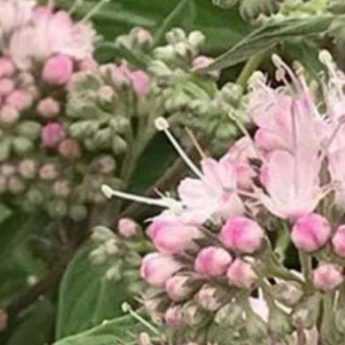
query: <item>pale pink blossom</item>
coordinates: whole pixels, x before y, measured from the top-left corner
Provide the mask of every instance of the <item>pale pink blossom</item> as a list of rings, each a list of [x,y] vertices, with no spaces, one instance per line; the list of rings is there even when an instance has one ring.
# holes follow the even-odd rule
[[[237,181],[235,168],[228,157],[226,156],[219,161],[209,158],[205,159],[201,161],[202,175],[199,179],[193,178],[184,178],[178,187],[178,194],[183,204],[186,208],[185,212],[185,216],[202,223],[213,217],[222,219],[226,219],[232,216],[239,215],[244,212],[244,206],[236,191],[237,187]]]
[[[27,109],[31,107],[33,102],[33,96],[28,91],[19,89],[16,89],[11,92],[6,98],[6,104],[11,106],[16,109],[20,112]]]
[[[140,273],[141,277],[151,285],[157,287],[163,287],[168,279],[181,268],[181,264],[178,262],[171,256],[165,254],[157,253],[152,253],[146,255],[143,259],[141,264]]]
[[[272,213],[277,216],[284,219],[295,219],[312,212],[314,210],[325,193],[320,186],[319,176],[321,165],[320,158],[316,155],[311,155],[309,151],[298,152],[294,157],[290,152],[277,150],[270,154],[269,158],[264,165],[264,174],[261,178],[261,182],[263,182],[268,194],[263,193],[259,193],[259,197],[264,206]]]
[[[297,219],[296,223],[293,227],[291,235],[292,240],[296,247],[306,252],[312,252],[318,250],[324,246],[330,238],[331,232],[331,227],[327,219],[320,215],[315,213],[312,213]]]
[[[7,57],[0,57],[0,76],[1,78],[6,77],[10,77],[14,74],[15,70],[15,67],[11,59]]]
[[[232,260],[231,255],[225,250],[221,248],[217,247],[206,247],[201,250],[198,254],[194,263],[194,267],[197,272],[210,277],[215,277],[223,275],[226,271],[230,264]]]
[[[238,216],[240,217],[229,218],[222,228],[219,237],[226,247],[233,250],[243,253],[252,253],[258,250],[262,246],[264,238],[264,232],[262,228],[254,221],[248,218]]]

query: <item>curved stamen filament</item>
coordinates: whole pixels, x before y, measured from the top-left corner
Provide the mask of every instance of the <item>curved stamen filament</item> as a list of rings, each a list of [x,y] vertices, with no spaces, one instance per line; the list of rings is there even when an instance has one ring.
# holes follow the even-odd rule
[[[200,179],[204,179],[204,177],[202,173],[198,167],[194,164],[183,149],[169,130],[169,124],[167,120],[162,117],[156,118],[155,125],[158,131],[163,131],[172,145],[183,160],[186,164]]]

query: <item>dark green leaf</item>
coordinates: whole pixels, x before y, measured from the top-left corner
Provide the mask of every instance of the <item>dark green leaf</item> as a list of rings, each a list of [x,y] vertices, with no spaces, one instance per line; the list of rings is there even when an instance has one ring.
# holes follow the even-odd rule
[[[320,17],[286,19],[278,21],[270,22],[250,34],[227,52],[215,60],[205,71],[217,70],[233,66],[246,60],[254,55],[265,51],[277,45],[285,42],[285,40],[298,37],[303,37],[325,33],[332,20],[333,16],[318,16]]]
[[[90,251],[95,247],[89,243],[79,250],[77,254],[68,267],[61,284],[59,296],[59,302],[56,333],[56,340],[85,330],[100,324],[106,319],[110,319],[121,315],[121,304],[128,298],[125,287],[123,282],[117,282],[105,278],[105,273],[109,267],[109,263],[96,265],[92,263],[89,258]]]

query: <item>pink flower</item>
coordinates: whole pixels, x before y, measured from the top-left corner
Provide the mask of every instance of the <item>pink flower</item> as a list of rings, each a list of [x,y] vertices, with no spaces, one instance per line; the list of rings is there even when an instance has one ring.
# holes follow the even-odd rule
[[[313,275],[313,280],[315,287],[321,290],[326,291],[331,291],[335,289],[344,281],[344,277],[338,266],[331,264],[321,264],[318,268],[314,270]]]
[[[42,79],[49,84],[56,85],[63,85],[67,83],[70,79],[73,73],[73,61],[69,57],[62,55],[57,55],[47,60],[44,66],[42,74]]]
[[[284,219],[295,219],[312,212],[316,207],[318,203],[325,194],[321,189],[319,185],[319,175],[321,164],[319,157],[307,151],[299,152],[294,156],[286,151],[278,151],[273,152],[265,163],[263,168],[265,173],[261,180],[264,184],[268,194],[260,193],[259,197],[264,206],[272,213],[277,216]]]
[[[121,235],[126,238],[130,238],[138,234],[139,227],[138,224],[131,219],[129,218],[121,218],[118,223],[118,230]]]
[[[39,7],[35,9],[33,18],[30,26],[26,26],[22,30],[18,30],[12,35],[9,50],[11,55],[18,66],[25,69],[31,67],[34,60],[43,61],[53,55],[65,55],[78,60],[91,56],[94,49],[95,33],[89,25],[82,23],[75,24],[68,13],[64,11],[53,12],[51,8],[45,7]]]
[[[33,98],[31,94],[27,91],[19,89],[13,91],[8,95],[6,99],[6,103],[16,109],[20,112],[29,108],[30,108],[33,102]]]
[[[65,137],[65,131],[63,125],[57,122],[51,122],[43,127],[42,129],[41,136],[42,145],[48,148],[55,148]]]
[[[226,156],[219,161],[209,158],[202,160],[201,164],[202,168],[202,175],[200,179],[192,178],[185,178],[180,184],[178,188],[178,193],[182,202],[186,209],[184,214],[186,218],[190,218],[196,222],[202,223],[211,217],[226,219],[229,217],[242,214],[244,210],[243,204],[236,192],[237,181],[235,168],[227,156]]]
[[[264,232],[260,226],[254,221],[248,218],[244,217],[235,217],[229,219],[222,228],[220,235],[220,239],[224,244],[227,248],[243,253],[252,253],[258,250],[262,245],[264,238]]]
[[[215,277],[223,275],[226,271],[230,264],[232,260],[231,255],[225,250],[221,248],[215,247],[206,247],[199,252],[196,258],[194,265],[195,270],[199,273],[203,274],[210,277]]]
[[[234,166],[236,173],[238,186],[244,189],[248,189],[252,187],[253,181],[252,181],[256,174],[250,164],[250,159],[258,158],[253,144],[249,137],[243,137],[234,143],[231,147],[228,153],[228,156]]]
[[[332,237],[332,242],[333,248],[336,254],[341,257],[345,257],[345,225],[342,225],[338,227],[336,232],[333,238]]]
[[[170,306],[166,311],[164,317],[164,319],[168,326],[173,327],[179,327],[183,325],[183,315],[182,311],[181,306],[175,305],[177,306]]]
[[[145,256],[142,261],[140,271],[141,277],[151,285],[157,287],[163,287],[168,279],[181,268],[181,264],[177,262],[174,258],[170,256],[165,254],[156,253],[152,253]]]
[[[230,285],[236,286],[236,287],[240,288],[251,289],[254,285],[256,282],[258,278],[251,266],[251,265],[247,263],[240,259],[237,259],[232,263],[227,271],[227,277],[229,280]]]
[[[173,254],[180,253],[193,246],[193,240],[200,237],[200,231],[194,226],[185,224],[177,217],[163,214],[153,219],[153,221],[148,230],[149,235],[151,238],[155,246],[160,252],[165,253]]]
[[[14,74],[15,70],[15,67],[11,59],[7,57],[1,57],[0,60],[0,78],[6,77],[10,77]]]
[[[14,89],[15,85],[13,80],[8,78],[2,78],[4,79],[0,79],[0,96],[5,96],[12,92]]]
[[[330,237],[331,233],[331,227],[327,219],[318,214],[313,213],[304,216],[298,219],[292,230],[291,236],[292,240],[296,247],[304,251],[308,252],[312,252],[318,250],[326,244]]]

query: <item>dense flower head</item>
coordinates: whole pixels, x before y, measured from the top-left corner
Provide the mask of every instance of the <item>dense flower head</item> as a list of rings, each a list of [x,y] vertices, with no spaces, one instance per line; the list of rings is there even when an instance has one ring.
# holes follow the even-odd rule
[[[187,328],[204,322],[209,317],[215,320],[210,329],[221,320],[228,323],[250,343],[255,339],[262,339],[272,332],[273,339],[296,339],[300,325],[310,329],[315,326],[320,312],[315,301],[309,304],[309,300],[337,290],[341,294],[344,280],[342,262],[345,255],[345,238],[343,226],[344,198],[344,120],[343,115],[345,75],[337,69],[329,54],[322,52],[320,58],[329,71],[329,83],[324,83],[322,98],[309,87],[301,70],[293,71],[277,56],[272,57],[277,69],[279,87],[273,88],[264,75],[258,71],[251,77],[247,99],[247,114],[251,121],[251,131],[247,131],[236,117],[230,113],[231,120],[237,121],[244,135],[231,145],[224,155],[215,159],[202,152],[199,164],[192,161],[171,130],[167,118],[156,118],[156,128],[164,133],[192,173],[178,182],[175,194],[161,194],[160,198],[144,198],[102,187],[107,197],[116,196],[164,208],[162,212],[150,219],[147,234],[159,257],[163,256],[168,262],[165,266],[154,265],[153,271],[146,270],[147,259],[143,260],[143,279],[155,288],[162,301],[159,311],[161,321],[178,329],[180,335]],[[285,254],[291,250],[299,252],[301,272],[294,271],[284,265]],[[165,61],[183,51],[166,49],[155,51]],[[178,42],[188,39],[176,30],[169,39]],[[256,313],[256,301],[263,307]],[[234,305],[241,310],[237,313],[231,311]],[[292,288],[279,293],[284,286]],[[201,59],[199,69],[206,62]],[[266,316],[262,320],[263,308]]]

